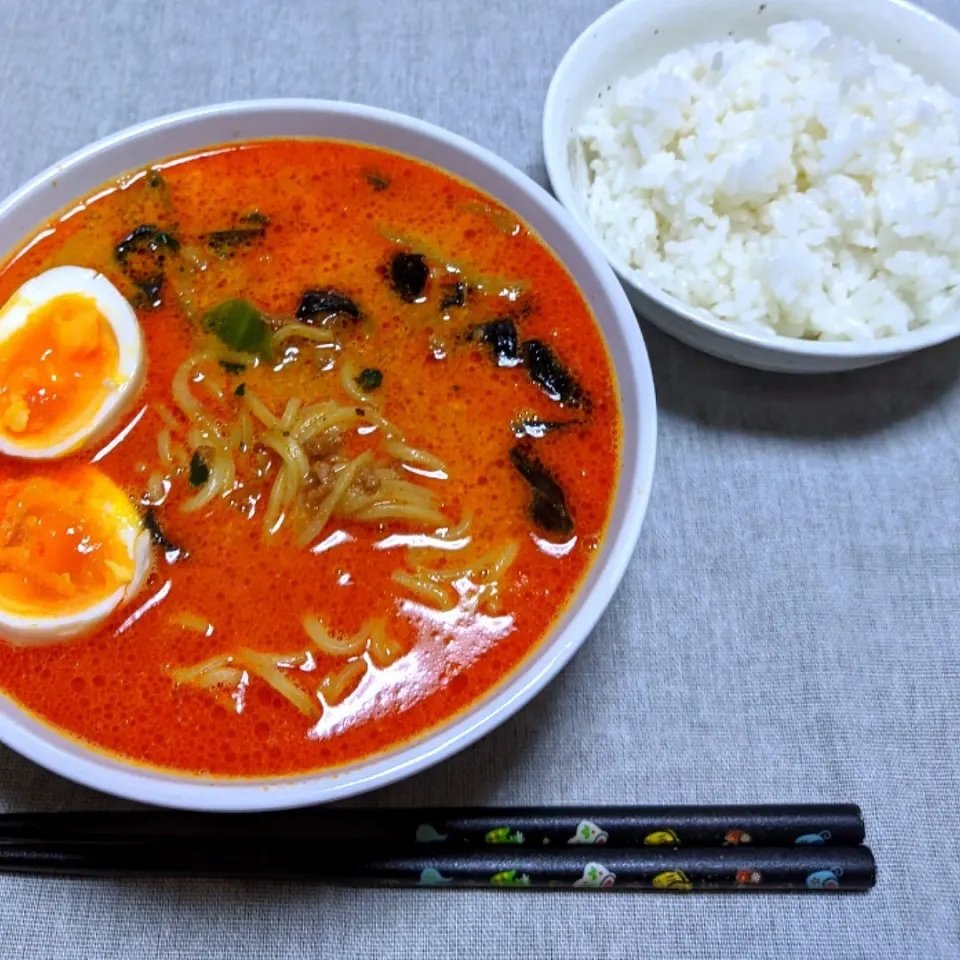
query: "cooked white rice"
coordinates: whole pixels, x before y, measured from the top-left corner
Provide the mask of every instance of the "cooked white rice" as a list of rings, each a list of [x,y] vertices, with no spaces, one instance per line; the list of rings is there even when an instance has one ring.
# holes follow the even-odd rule
[[[681,301],[743,328],[822,340],[865,340],[894,335],[960,315],[960,101],[887,56],[812,21],[773,25],[765,43],[742,39],[711,43],[667,55],[652,70],[618,81],[587,114],[579,131],[586,164],[576,172],[589,216],[611,254]]]

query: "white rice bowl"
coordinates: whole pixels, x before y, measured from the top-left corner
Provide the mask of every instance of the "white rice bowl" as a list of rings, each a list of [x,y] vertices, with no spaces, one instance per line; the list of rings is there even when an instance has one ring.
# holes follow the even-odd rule
[[[651,70],[616,81],[588,111],[578,131],[583,160],[573,177],[588,217],[610,253],[655,286],[700,312],[749,332],[828,341],[866,341],[894,336],[958,316],[960,304],[960,101],[869,45],[834,34],[823,23],[805,21],[772,25],[765,41],[733,40],[709,43],[667,55]]]

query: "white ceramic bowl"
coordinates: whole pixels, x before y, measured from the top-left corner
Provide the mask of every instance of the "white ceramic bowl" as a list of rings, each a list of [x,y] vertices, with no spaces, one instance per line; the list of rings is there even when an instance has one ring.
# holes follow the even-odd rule
[[[645,347],[629,302],[601,254],[566,212],[543,189],[494,154],[440,128],[398,114],[362,106],[310,100],[276,100],[227,104],[188,111],[142,124],[102,140],[50,168],[0,204],[0,254],[7,254],[41,223],[106,180],[159,159],[229,141],[283,137],[327,137],[371,144],[423,159],[475,184],[516,212],[534,228],[569,269],[592,308],[604,334],[616,370],[625,426],[622,462],[609,532],[580,591],[547,638],[509,678],[466,712],[402,747],[332,772],[266,780],[205,779],[155,771],[92,750],[45,725],[0,695],[0,740],[50,770],[88,786],[131,799],[161,805],[202,810],[241,811],[287,808],[349,797],[412,775],[464,748],[511,716],[547,685],[582,645],[616,590],[635,547],[650,494],[656,446],[656,406],[653,382]]]
[[[543,123],[543,145],[546,167],[555,194],[602,247],[602,243],[585,214],[571,174],[571,152],[576,130],[589,104],[614,79],[646,70],[671,51],[730,36],[762,39],[771,24],[802,18],[822,21],[839,33],[853,36],[908,65],[929,81],[941,84],[954,95],[960,95],[960,34],[937,18],[901,0],[688,0],[625,0],[590,25],[569,49],[555,73],[547,95]],[[862,343],[822,343],[772,335],[767,337],[738,330],[725,322],[702,316],[672,296],[656,288],[614,255],[607,254],[638,312],[681,341],[720,358],[757,368],[796,373],[823,373],[874,365],[959,336],[960,319],[887,339]]]

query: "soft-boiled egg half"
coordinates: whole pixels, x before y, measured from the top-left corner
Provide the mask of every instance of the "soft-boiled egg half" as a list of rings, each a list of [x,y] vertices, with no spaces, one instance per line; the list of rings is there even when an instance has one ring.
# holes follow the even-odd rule
[[[140,589],[150,569],[151,537],[137,510],[123,490],[97,468],[82,463],[47,475],[24,476],[0,482],[0,638],[17,645],[37,645],[53,643],[93,630]]]
[[[22,458],[49,459],[66,456],[110,430],[137,392],[145,374],[145,353],[141,329],[131,305],[106,277],[91,269],[65,265],[45,272],[24,283],[0,310],[0,453]]]

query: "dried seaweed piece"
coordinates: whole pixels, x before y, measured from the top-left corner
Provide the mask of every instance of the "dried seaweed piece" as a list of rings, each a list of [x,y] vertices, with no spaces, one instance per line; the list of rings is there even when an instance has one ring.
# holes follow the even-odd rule
[[[514,466],[531,488],[532,497],[529,508],[530,516],[536,526],[552,536],[567,537],[573,532],[574,522],[568,510],[564,493],[558,482],[539,459],[519,444],[510,449],[510,458]]]
[[[349,317],[354,322],[360,320],[363,314],[356,302],[347,295],[333,288],[311,289],[304,292],[295,317],[306,325],[326,326],[341,317]]]
[[[394,289],[402,300],[409,303],[418,302],[423,296],[429,276],[429,268],[423,255],[414,253],[399,252],[391,259],[390,270],[391,281]]]
[[[529,377],[553,400],[565,406],[576,408],[589,406],[589,401],[584,392],[572,375],[547,345],[538,340],[524,341],[521,348],[523,360]]]
[[[474,328],[473,337],[488,346],[497,365],[503,367],[511,367],[519,365],[522,361],[520,350],[519,336],[514,321],[509,317],[502,317],[495,320]]]

